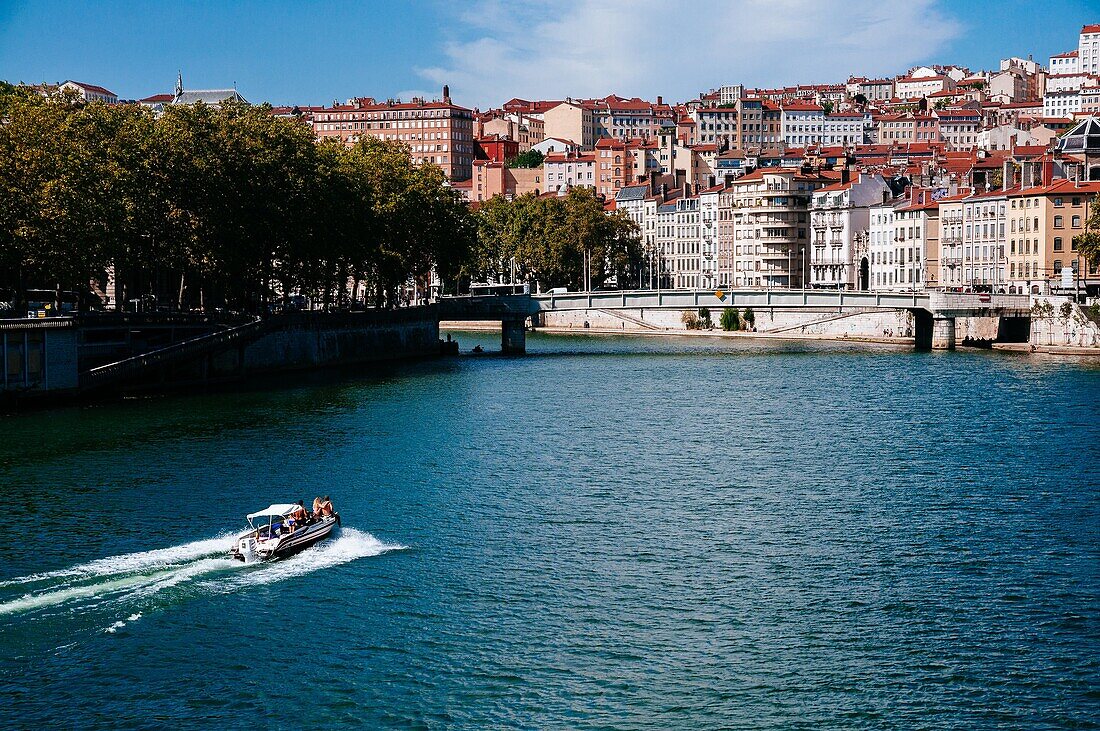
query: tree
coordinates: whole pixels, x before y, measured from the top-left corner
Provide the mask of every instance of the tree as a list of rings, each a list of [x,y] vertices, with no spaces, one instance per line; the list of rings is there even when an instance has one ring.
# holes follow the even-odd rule
[[[853,101],[857,104],[861,106],[865,106],[868,104],[868,100],[866,96],[862,93],[858,93],[853,96]]]
[[[181,307],[223,305],[237,310],[259,312],[278,297],[300,292],[327,306],[345,306],[363,281],[368,283],[375,304],[393,306],[401,302],[400,289],[410,281],[425,287],[433,267],[445,281],[456,282],[478,238],[471,213],[435,165],[412,165],[406,146],[368,138],[351,149],[332,143],[318,144],[308,126],[272,115],[270,107],[240,104],[172,106],[159,118],[137,105],[92,104],[63,93],[46,98],[25,88],[0,85],[0,287],[22,302],[27,288],[62,288],[98,292],[110,272],[115,277],[120,305],[155,294],[159,304]]]
[[[725,331],[736,331],[740,329],[740,316],[737,308],[725,307],[720,316],[720,326]]]
[[[743,314],[743,319],[745,323],[747,329],[751,329],[755,327],[755,313],[751,307],[746,307]]]
[[[701,329],[713,329],[713,322],[711,318],[711,313],[709,308],[701,307],[698,312],[699,321]]]
[[[1100,193],[1091,202],[1088,217],[1086,221],[1084,232],[1075,236],[1073,242],[1089,267],[1100,266]]]
[[[510,168],[538,168],[543,165],[544,155],[540,151],[533,149],[529,149],[508,161],[507,166]]]
[[[575,188],[563,197],[541,197],[530,193],[509,201],[500,195],[481,204],[477,213],[477,242],[467,270],[471,279],[499,280],[515,260],[517,277],[543,288],[562,286],[578,289],[589,279],[594,287],[604,286],[613,277],[619,286],[635,285],[642,257],[639,231],[636,225],[620,212],[608,213],[590,188]]]
[[[821,104],[825,114],[827,115],[832,113],[834,106],[833,102],[828,100],[824,100]]]

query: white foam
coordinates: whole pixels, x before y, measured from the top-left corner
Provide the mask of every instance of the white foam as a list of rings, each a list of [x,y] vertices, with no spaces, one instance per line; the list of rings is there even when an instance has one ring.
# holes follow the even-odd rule
[[[107,633],[114,634],[119,629],[126,626],[126,623],[122,621],[117,621],[111,625],[103,630]]]
[[[343,528],[335,540],[325,541],[293,557],[260,566],[246,573],[235,575],[218,584],[221,590],[234,590],[250,586],[264,585],[307,574],[319,570],[346,563],[362,558],[380,555],[390,551],[406,549],[403,545],[383,543],[369,533],[350,528]]]
[[[240,564],[228,559],[207,559],[157,571],[150,574],[138,574],[87,584],[56,589],[51,591],[29,593],[17,599],[0,604],[0,615],[19,613],[43,608],[77,600],[102,598],[117,594],[126,598],[145,597],[207,573],[234,568]]]
[[[215,537],[171,547],[107,557],[64,569],[28,575],[0,582],[0,587],[70,578],[94,578],[145,571],[150,569],[174,565],[221,553],[228,553],[234,533],[227,533]]]
[[[55,580],[53,588],[34,590],[17,599],[0,603],[0,616],[30,611],[74,601],[108,599],[124,602],[150,597],[167,589],[209,574],[245,568],[245,564],[228,558],[210,557],[227,550],[227,535],[170,548],[106,558],[58,571],[33,575],[10,581],[8,585]],[[406,548],[400,545],[383,543],[368,533],[346,527],[334,539],[330,539],[287,559],[250,566],[230,577],[213,579],[197,584],[204,589],[227,593],[253,586],[269,584],[363,558]],[[120,621],[104,630],[113,633],[126,624]],[[139,611],[130,615],[127,621],[137,621],[143,614]]]

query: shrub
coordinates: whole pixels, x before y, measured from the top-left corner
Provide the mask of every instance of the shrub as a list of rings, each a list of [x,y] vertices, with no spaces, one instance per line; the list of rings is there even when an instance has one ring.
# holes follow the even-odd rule
[[[723,309],[720,319],[720,326],[725,331],[736,331],[740,329],[740,315],[737,308],[730,308],[728,307]]]
[[[746,325],[746,328],[750,328],[754,327],[755,323],[755,315],[751,307],[746,307],[743,316],[744,321]]]
[[[699,309],[698,314],[701,329],[713,329],[713,323],[709,308],[704,307]]]
[[[682,322],[688,330],[695,330],[700,328],[700,322],[698,316],[693,312],[688,310],[683,312],[681,318]]]

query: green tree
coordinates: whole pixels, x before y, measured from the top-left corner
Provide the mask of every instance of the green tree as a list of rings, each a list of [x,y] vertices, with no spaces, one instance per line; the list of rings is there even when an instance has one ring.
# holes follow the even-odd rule
[[[755,313],[751,307],[746,307],[743,314],[743,319],[745,323],[747,329],[752,329],[755,325]]]
[[[538,168],[543,165],[544,157],[543,153],[534,149],[530,149],[520,154],[508,161],[507,166],[511,168]]]
[[[1100,193],[1092,200],[1083,233],[1076,235],[1073,241],[1082,256],[1090,267],[1100,266]]]
[[[736,331],[740,329],[740,316],[737,308],[725,307],[720,316],[720,326],[725,331]]]
[[[711,316],[711,312],[709,308],[703,307],[698,310],[698,315],[701,329],[713,329],[713,322]]]

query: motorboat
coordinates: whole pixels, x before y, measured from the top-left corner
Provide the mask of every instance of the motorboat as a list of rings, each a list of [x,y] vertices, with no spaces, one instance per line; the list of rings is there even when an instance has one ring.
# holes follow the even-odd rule
[[[269,508],[246,515],[250,529],[237,536],[230,550],[231,557],[245,562],[273,560],[290,556],[314,545],[329,536],[340,523],[339,513],[313,518],[302,506],[295,504],[272,504]],[[294,518],[295,513],[305,512],[308,517],[304,520]]]

